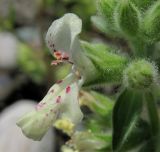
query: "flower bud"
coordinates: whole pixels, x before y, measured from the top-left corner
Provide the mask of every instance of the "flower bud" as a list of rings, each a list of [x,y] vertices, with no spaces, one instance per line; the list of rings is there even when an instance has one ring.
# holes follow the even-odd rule
[[[111,19],[113,17],[113,13],[115,6],[116,5],[115,0],[99,0],[98,3],[98,8],[101,14],[107,18],[107,19]]]
[[[95,152],[105,147],[106,145],[106,141],[103,140],[105,139],[102,139],[91,132],[90,131],[80,132],[76,131],[78,132],[76,132],[72,135],[71,140],[66,144],[68,145],[63,146],[62,149],[63,152]]]
[[[124,72],[124,86],[125,84],[127,88],[128,87],[134,89],[148,89],[156,82],[157,76],[157,68],[152,64],[145,60],[137,60],[139,61],[135,61],[128,66]]]
[[[85,105],[91,109],[91,110],[97,114],[102,116],[106,116],[106,115],[110,114],[113,109],[114,102],[108,97],[101,94],[97,92],[93,91],[89,92],[81,91],[80,104]]]
[[[150,4],[151,5],[156,1],[158,0],[131,0],[137,7],[143,11],[144,10],[145,12],[145,8],[146,10],[149,6],[150,8]]]
[[[131,2],[129,1],[131,0],[121,0],[118,5],[115,13],[115,19],[116,23],[120,29],[120,31],[121,31],[125,34],[130,37],[132,37],[136,36],[139,31],[140,18],[140,14],[138,10],[135,5]]]
[[[160,25],[160,1],[159,1],[153,5],[146,13],[146,15],[143,22],[144,23],[143,27],[145,35],[149,40],[149,41],[153,42],[158,41],[160,40],[160,27],[159,29]]]
[[[89,58],[96,68],[96,71],[98,71],[98,73],[94,72],[96,73],[91,77],[93,77],[91,81],[85,82],[85,85],[94,85],[108,83],[120,83],[122,76],[123,71],[128,61],[125,57],[115,54],[110,51],[111,48],[108,47],[102,44],[92,44],[85,42],[82,43],[85,55]]]

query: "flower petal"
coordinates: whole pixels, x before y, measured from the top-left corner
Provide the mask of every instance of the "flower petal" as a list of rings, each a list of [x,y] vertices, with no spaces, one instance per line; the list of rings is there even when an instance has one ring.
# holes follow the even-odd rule
[[[46,35],[46,41],[47,45],[49,48],[53,56],[54,51],[61,51],[67,53],[71,58],[71,52],[70,52],[72,44],[73,43],[76,36],[81,32],[82,26],[82,22],[80,18],[76,15],[71,13],[67,13],[69,14],[66,14],[61,18],[54,21],[50,27]]]
[[[82,27],[82,22],[80,18],[76,15],[71,13],[68,13],[59,19],[55,20],[50,27],[46,35],[46,41],[47,45],[50,50],[52,55],[58,60],[51,63],[57,65],[60,63],[68,61],[66,62],[68,62],[75,65],[76,66],[76,70],[78,70],[83,78],[86,79],[92,79],[93,75],[94,74],[96,70],[95,67],[89,58],[85,55],[81,46],[80,39],[79,41],[78,35],[81,31]]]
[[[36,111],[36,110],[29,113],[23,116],[17,123],[18,126],[21,127],[22,131],[28,138],[32,138],[34,140],[41,140],[41,139],[48,130],[52,125],[53,121],[55,121],[56,118],[58,113],[58,103],[56,106],[56,104],[50,108],[50,110],[46,108],[40,111]]]
[[[63,118],[70,120],[73,124],[77,124],[82,120],[83,116],[82,112],[81,111],[78,99],[79,89],[78,84],[79,83],[75,82],[70,86],[68,87],[70,87],[70,91],[68,93],[66,92],[65,100],[62,106],[61,105],[61,110],[62,112],[60,117]]]
[[[82,119],[82,113],[81,113],[78,101],[78,95],[79,89],[77,83],[77,78],[75,74],[71,73],[65,79],[58,82],[50,88],[50,89],[47,94],[40,103],[36,106],[35,110],[25,115],[18,121],[17,126],[21,127],[22,131],[26,136],[35,140],[40,140],[48,130],[53,124],[57,118],[66,118],[72,122],[76,124],[77,123]]]

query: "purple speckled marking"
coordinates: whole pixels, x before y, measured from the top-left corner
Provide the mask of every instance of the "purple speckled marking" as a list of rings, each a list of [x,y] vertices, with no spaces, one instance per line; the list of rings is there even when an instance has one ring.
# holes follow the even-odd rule
[[[42,109],[40,108],[43,108],[46,103],[44,102],[42,103],[38,103],[36,107],[35,106],[36,110]]]
[[[59,84],[63,82],[63,81],[64,80],[60,80],[55,83]]]
[[[58,96],[56,100],[56,103],[60,103],[61,101],[61,96]]]
[[[51,108],[50,112],[54,112],[53,108],[52,110]]]
[[[66,89],[66,93],[69,93],[71,91],[71,87],[69,86],[67,86]]]
[[[54,93],[54,89],[53,88],[50,92],[50,93]]]

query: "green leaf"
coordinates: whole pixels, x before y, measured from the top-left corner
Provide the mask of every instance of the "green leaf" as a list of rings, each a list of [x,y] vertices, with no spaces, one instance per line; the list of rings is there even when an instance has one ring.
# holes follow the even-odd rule
[[[112,123],[111,125],[111,116],[109,117],[105,117],[99,116],[95,114],[91,114],[86,117],[85,125],[88,130],[90,130],[96,134],[101,134],[105,136],[106,134],[112,137],[112,133],[111,129],[112,125],[111,127]]]
[[[115,37],[121,37],[120,33],[117,33],[117,31],[113,23],[111,25],[110,21],[109,21],[102,16],[98,15],[97,16],[93,16],[91,17],[91,21],[96,28],[107,35],[108,36],[113,37],[117,36]]]
[[[148,39],[150,43],[154,43],[160,41],[160,29],[159,31],[160,23],[160,1],[158,1],[148,9],[144,17],[143,22],[143,26],[142,24],[144,35],[144,37],[147,41]]]
[[[103,17],[99,16],[92,16],[91,19],[92,23],[96,26],[96,28],[105,33],[108,33],[109,31],[107,27],[108,27],[107,23],[104,19]]]
[[[115,54],[111,52],[112,48],[108,47],[103,44],[91,44],[86,42],[82,42],[82,46],[85,54],[91,61],[94,65],[99,74],[95,75],[94,74],[94,79],[92,79],[92,81],[86,83],[85,85],[92,85],[108,83],[120,83],[122,80],[122,75],[127,63],[128,63],[128,59],[122,56]]]
[[[116,6],[116,0],[98,0],[98,9],[101,14],[107,19],[111,22],[112,22],[113,14],[114,14],[114,10]]]
[[[99,138],[105,141],[106,145],[105,150],[106,148],[111,150],[108,150],[111,151],[112,147],[112,139],[111,120],[112,117],[111,116],[109,117],[107,116],[103,117],[96,114],[92,114],[90,115],[86,118],[85,125],[86,129],[91,131],[92,132]],[[107,150],[104,152],[108,152],[109,151]]]
[[[160,143],[159,145],[160,141],[160,130],[157,138],[157,139],[156,152],[160,152]]]
[[[31,49],[33,48],[31,48],[25,44],[21,43],[20,45],[19,43],[18,54],[18,60],[19,68],[31,78],[31,79],[37,83],[41,83],[43,80],[46,74],[47,70],[46,66],[43,60],[42,61],[42,57],[35,51]]]
[[[138,9],[136,7],[132,2],[129,1],[131,0],[121,0],[119,3],[115,12],[115,21],[117,25],[117,27],[119,27],[122,32],[127,36],[132,37],[130,38],[137,36],[138,32],[139,34],[140,20],[140,13]]]
[[[104,95],[94,91],[87,92],[83,91],[84,92],[81,92],[80,103],[83,105],[88,106],[86,107],[90,108],[90,110],[97,114],[101,116],[106,116],[111,115],[112,109],[113,111],[114,102],[113,100],[106,96],[104,96]]]
[[[156,148],[157,138],[154,137],[152,138],[144,143],[143,145],[142,143],[142,146],[138,152],[156,152]],[[159,152],[158,150],[157,152]]]
[[[125,90],[122,93],[119,97],[114,108],[113,115],[113,151],[118,152],[124,152],[124,148],[126,144],[129,144],[129,141],[128,141],[130,137],[135,130],[139,121],[141,110],[142,112],[142,94],[141,92],[137,92],[130,90]],[[133,137],[132,142],[134,142],[138,139]]]
[[[136,126],[130,135],[127,140],[127,142],[123,147],[124,152],[126,149],[126,151],[128,150],[137,148],[140,144],[143,144],[151,138],[151,134],[149,124],[145,121],[141,119],[137,122]]]
[[[145,92],[145,100],[147,104],[148,114],[150,122],[151,129],[152,131],[152,135],[155,136],[159,133],[160,129],[160,125],[158,113],[156,105],[154,96],[151,92],[147,92],[146,94]]]
[[[131,0],[135,5],[136,3],[136,5],[139,9],[143,11],[147,10],[147,8],[151,6],[155,1],[158,1],[156,0]]]
[[[93,102],[92,107],[98,114],[103,115],[101,116],[108,115],[110,112],[111,114],[112,108],[113,110],[114,101],[113,101],[108,97],[94,91],[91,91],[91,94],[94,96],[95,100]]]

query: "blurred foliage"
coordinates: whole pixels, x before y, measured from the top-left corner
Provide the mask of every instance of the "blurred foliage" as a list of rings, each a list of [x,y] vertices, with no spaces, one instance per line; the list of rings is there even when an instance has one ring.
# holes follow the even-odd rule
[[[30,76],[31,79],[36,82],[39,83],[43,81],[47,71],[45,63],[44,64],[43,59],[39,54],[38,55],[39,51],[36,51],[24,44],[20,44],[19,47],[18,60],[19,68],[25,73],[29,76]]]

